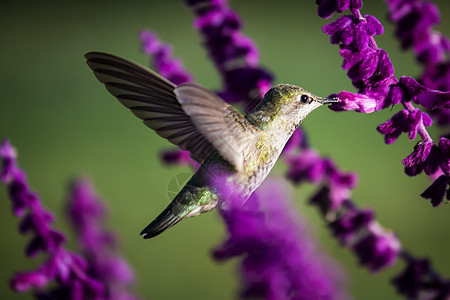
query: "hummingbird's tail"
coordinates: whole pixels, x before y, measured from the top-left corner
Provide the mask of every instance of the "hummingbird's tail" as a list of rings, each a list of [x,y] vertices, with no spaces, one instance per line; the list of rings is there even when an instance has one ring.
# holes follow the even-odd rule
[[[183,218],[173,213],[172,208],[173,204],[170,204],[160,215],[147,226],[145,228],[140,234],[144,239],[148,239],[157,236],[170,227],[171,227],[180,221]]]

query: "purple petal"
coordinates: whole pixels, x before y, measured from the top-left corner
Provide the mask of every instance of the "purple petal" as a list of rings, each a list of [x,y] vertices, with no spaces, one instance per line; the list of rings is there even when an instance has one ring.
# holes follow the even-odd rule
[[[355,238],[359,231],[367,226],[374,218],[374,214],[372,210],[363,210],[349,209],[345,214],[341,216],[336,220],[330,223],[329,225],[333,234],[341,243],[345,244],[350,243]]]
[[[345,45],[349,45],[353,43],[354,35],[354,30],[353,26],[354,18],[350,16],[342,16],[333,22],[326,25],[322,28],[323,32],[330,35],[330,42],[333,44],[339,44],[341,43]]]
[[[422,283],[424,279],[428,274],[430,270],[430,265],[428,260],[409,260],[406,268],[403,273],[395,277],[392,282],[400,293],[404,294],[410,299],[418,299],[418,295],[422,287]]]
[[[379,224],[374,222],[371,226],[369,234],[354,245],[353,248],[359,257],[360,263],[369,267],[373,271],[378,271],[381,269],[395,264],[401,247],[399,242],[393,233],[389,233],[384,231]]]
[[[435,90],[428,90],[428,91],[421,93],[417,95],[414,101],[415,103],[419,104],[428,109],[432,110],[438,108],[450,108],[450,92],[443,92]]]
[[[449,179],[444,175],[442,175],[436,179],[420,196],[426,199],[430,199],[431,201],[432,206],[435,207],[439,206],[442,202],[446,193],[447,188],[449,181]]]
[[[424,167],[425,162],[427,158],[430,153],[432,148],[435,145],[431,142],[424,142],[426,143],[421,143],[416,146],[413,152],[402,161],[405,166],[405,173],[409,176],[415,176],[421,173]]]
[[[406,129],[408,133],[408,136],[410,140],[414,140],[416,136],[419,129],[419,127],[422,123],[422,112],[418,109],[413,110],[415,111],[409,112],[408,121],[408,123]]]
[[[3,140],[1,144],[0,145],[0,158],[2,159],[2,163],[1,178],[2,182],[6,183],[10,182],[13,178],[15,171],[15,163],[17,155],[17,153],[8,140]]]
[[[411,100],[418,95],[428,90],[427,88],[419,84],[417,81],[410,77],[402,76],[399,80],[399,85],[403,90],[404,96],[403,100],[405,101],[409,101]]]
[[[391,61],[390,60],[387,53],[382,49],[380,49],[379,52],[380,57],[379,58],[379,63],[376,72],[376,74],[382,77],[383,78],[390,77],[394,75],[394,68]]]
[[[375,35],[382,35],[384,31],[384,29],[380,21],[373,16],[369,15],[365,15],[366,20],[370,27],[368,27],[368,34],[372,36]]]
[[[178,149],[176,150],[165,150],[161,152],[161,159],[165,164],[170,165],[178,164],[181,165],[192,166],[196,168],[199,166],[198,163],[193,160],[190,155],[190,153],[191,152]]]
[[[377,131],[384,135],[384,140],[386,144],[391,144],[399,137],[402,132],[405,132],[405,130],[408,126],[408,110],[402,110],[394,115],[391,119],[377,127]]]
[[[353,110],[357,112],[370,113],[376,111],[377,105],[377,101],[374,99],[362,94],[357,94],[345,91],[341,91],[338,95],[340,101],[329,106],[329,108],[335,111]]]
[[[350,0],[350,5],[352,9],[361,9],[363,5],[362,0]]]
[[[440,150],[437,146],[433,145],[431,149],[430,153],[427,158],[424,165],[424,172],[428,175],[432,175],[436,173],[439,169],[440,165],[442,164],[443,160],[442,154]]]
[[[399,86],[395,85],[392,85],[390,89],[388,94],[385,99],[384,102],[383,108],[387,108],[387,107],[395,105],[399,103],[403,97],[402,90]]]
[[[322,18],[326,19],[332,16],[332,14],[338,10],[338,1],[332,0],[324,0],[322,1],[321,1],[318,7],[318,16]],[[346,1],[344,2],[349,2],[349,1],[350,0]],[[347,3],[347,7],[348,7],[348,3]]]
[[[9,283],[11,288],[12,289],[17,292],[22,292],[27,291],[33,288],[39,289],[47,285],[49,278],[44,274],[39,271],[34,272],[22,273],[17,273],[11,278]]]

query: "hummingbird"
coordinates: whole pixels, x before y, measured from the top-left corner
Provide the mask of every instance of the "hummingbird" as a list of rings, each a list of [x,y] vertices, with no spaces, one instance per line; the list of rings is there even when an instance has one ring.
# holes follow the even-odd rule
[[[144,239],[155,237],[185,218],[196,216],[214,209],[219,203],[220,193],[211,183],[211,170],[219,171],[227,175],[227,182],[233,182],[243,199],[247,199],[266,177],[276,162],[289,138],[307,115],[324,104],[339,101],[334,98],[325,98],[319,97],[298,86],[286,84],[279,84],[270,89],[256,107],[244,116],[214,93],[194,84],[186,83],[177,86],[151,70],[114,55],[100,52],[90,52],[85,54],[87,63],[98,80],[106,86],[107,90],[147,126],[155,131],[160,136],[184,150],[189,150],[191,157],[201,165],[191,178],[162,213],[140,232]]]

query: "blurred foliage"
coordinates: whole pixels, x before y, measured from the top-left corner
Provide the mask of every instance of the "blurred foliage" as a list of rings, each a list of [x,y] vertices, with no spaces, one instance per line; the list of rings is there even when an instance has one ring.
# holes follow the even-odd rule
[[[110,224],[121,237],[123,252],[137,273],[137,291],[143,299],[235,299],[239,278],[234,263],[216,264],[210,257],[210,249],[224,238],[224,228],[219,216],[214,212],[184,221],[159,237],[145,242],[138,235],[141,229],[168,204],[167,185],[175,175],[191,171],[187,168],[163,166],[158,159],[159,151],[171,145],[143,125],[108,94],[85,65],[83,53],[94,50],[109,52],[148,66],[148,58],[140,51],[139,30],[147,28],[157,33],[162,40],[173,44],[175,55],[181,57],[186,67],[193,72],[198,83],[209,89],[220,88],[220,79],[206,55],[197,32],[190,26],[193,16],[182,1],[98,1],[56,2],[50,1],[4,2],[0,18],[0,86],[2,93],[0,101],[0,136],[9,138],[19,151],[19,163],[26,170],[30,183],[47,207],[57,215],[56,227],[69,234],[69,247],[76,250],[64,212],[68,180],[76,174],[87,174],[109,206]],[[403,135],[393,146],[384,145],[382,136],[374,130],[377,125],[386,121],[395,112],[388,110],[367,115],[352,112],[334,113],[326,108],[313,113],[304,123],[312,146],[322,154],[332,156],[341,168],[358,172],[360,182],[353,199],[360,205],[374,208],[381,223],[397,233],[406,249],[419,256],[431,257],[437,270],[450,277],[449,243],[444,237],[450,223],[446,204],[435,209],[418,195],[430,184],[426,177],[409,178],[403,172],[402,159],[409,154],[417,141],[410,141]],[[343,90],[354,90],[342,69],[337,45],[332,45],[320,29],[326,22],[317,17],[315,1],[242,1],[231,1],[230,6],[239,12],[244,22],[244,32],[254,39],[260,50],[262,64],[275,73],[277,83],[293,83],[324,96]],[[326,251],[340,262],[348,271],[351,291],[355,299],[398,299],[389,279],[402,268],[401,264],[374,276],[360,267],[350,252],[340,247],[330,236],[317,212],[304,202],[313,187],[294,189],[295,201]],[[0,186],[1,246],[0,299],[31,299],[30,294],[18,295],[12,293],[7,286],[8,277],[16,271],[33,268],[39,262],[26,259],[23,250],[28,238],[17,234],[17,220],[12,215],[5,188]],[[421,72],[411,52],[401,52],[393,34],[393,27],[385,18],[387,12],[383,1],[366,1],[362,13],[375,15],[385,25],[385,35],[376,38],[379,45],[387,51],[395,66],[397,75],[417,75]],[[439,29],[450,36],[449,1],[436,0],[444,19]],[[282,174],[284,168],[280,163],[272,173]],[[433,137],[438,138],[439,131],[431,130]]]

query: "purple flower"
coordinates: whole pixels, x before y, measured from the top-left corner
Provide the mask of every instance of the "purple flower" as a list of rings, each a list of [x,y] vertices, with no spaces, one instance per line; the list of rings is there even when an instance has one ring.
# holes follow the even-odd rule
[[[433,31],[433,26],[440,24],[440,18],[438,9],[434,4],[428,1],[410,0],[386,0],[390,13],[390,18],[396,25],[396,35],[400,41],[403,48],[413,48],[415,54],[419,62],[426,66],[430,66],[432,69],[436,69],[440,63],[445,62],[445,55],[450,51],[450,41],[440,33]],[[441,88],[430,85],[426,85],[432,88],[439,89]]]
[[[399,293],[408,297],[408,299],[447,299],[450,295],[450,281],[442,278],[432,269],[431,264],[427,259],[416,259],[407,253],[403,253],[402,256],[406,262],[406,266],[403,272],[394,278],[393,278],[392,282],[397,289]]]
[[[334,103],[329,106],[329,108],[335,111],[339,111],[352,110],[356,111],[356,112],[369,113],[373,112],[377,110],[378,102],[374,99],[368,96],[361,94],[357,94],[345,91],[341,91],[337,96],[340,100],[338,103]]]
[[[319,155],[315,151],[307,149],[297,155],[285,155],[285,160],[288,170],[287,177],[293,181],[294,183],[298,184],[304,181],[308,181],[316,184],[322,180],[325,173],[325,163]]]
[[[217,93],[226,101],[232,103],[241,102],[246,111],[250,111],[259,101],[270,87],[272,79],[272,75],[264,69],[258,66],[259,52],[251,39],[243,35],[240,31],[242,26],[237,14],[232,11],[227,5],[227,1],[216,1],[212,0],[198,1],[187,1],[186,2],[192,9],[196,17],[194,21],[194,26],[202,33],[204,40],[204,44],[221,75],[224,83],[224,91]]]
[[[317,0],[316,2],[318,5],[318,15],[322,18],[327,18],[331,17],[334,12],[336,12],[340,13],[344,11],[348,8],[350,7],[354,9],[360,9],[362,6],[362,1],[360,0],[344,0],[340,1],[330,0]]]
[[[404,93],[404,101],[412,100],[416,103],[419,104],[428,109],[443,108],[450,108],[450,92],[443,92],[436,90],[432,90],[420,84],[412,78],[408,77],[401,77],[399,82],[402,89]]]
[[[419,125],[423,122],[425,126],[432,126],[432,120],[427,114],[422,112],[418,109],[411,112],[407,110],[403,110],[395,114],[391,119],[377,127],[377,131],[384,135],[384,139],[386,144],[392,144],[400,135],[403,132],[408,134],[409,139],[414,140],[416,136],[419,129]]]
[[[166,78],[170,81],[177,85],[184,83],[193,81],[191,74],[184,69],[180,60],[172,57],[172,50],[170,45],[166,45],[161,42],[154,33],[145,30],[141,32],[140,36],[144,52],[150,56],[152,60],[155,67],[162,76]]]
[[[165,164],[170,165],[180,165],[184,166],[184,165],[193,167],[194,168],[198,168],[199,164],[192,159],[189,151],[186,151],[178,149],[176,150],[166,150],[161,152],[161,159]]]
[[[369,225],[374,219],[374,213],[370,210],[366,210],[348,209],[345,213],[341,215],[335,220],[329,223],[329,226],[333,234],[343,245],[347,245],[352,243],[357,237],[358,233]]]
[[[445,138],[441,138],[438,147],[431,142],[419,143],[411,154],[402,161],[405,166],[405,173],[410,176],[416,176],[424,170],[427,175],[432,175],[436,173],[440,169],[447,174],[449,173],[450,169],[449,161],[450,153],[450,143],[449,139]]]
[[[422,287],[421,286],[425,276],[427,276],[430,269],[430,265],[428,260],[414,260],[410,259],[412,260],[407,261],[407,265],[404,271],[393,279],[393,283],[396,287],[398,291],[402,294],[406,295],[410,299],[418,299],[418,296]]]
[[[424,69],[419,81],[425,86],[433,90],[450,91],[450,62],[447,57],[450,53],[450,40],[438,32],[433,30],[433,26],[440,24],[440,18],[438,9],[434,4],[428,1],[412,0],[386,0],[389,10],[391,20],[396,24],[396,35],[404,49],[412,48],[419,63],[422,64]],[[450,124],[449,109],[440,108],[432,111],[431,114],[435,116],[437,123],[442,126]],[[435,105],[429,101],[425,101],[426,107]]]
[[[375,219],[373,211],[366,209],[359,209],[348,199],[341,201],[338,206],[333,206],[330,188],[325,186],[311,198],[311,204],[317,206],[329,223],[329,227],[333,234],[340,242],[344,246],[353,250],[362,265],[368,267],[371,271],[375,272],[395,264],[399,255],[401,248],[400,242],[393,233],[385,231]]]
[[[421,195],[423,198],[431,200],[431,204],[435,207],[439,206],[442,202],[445,196],[447,195],[447,200],[450,200],[450,192],[448,191],[448,187],[450,182],[449,177],[444,175],[442,175],[436,179]]]
[[[415,176],[421,173],[425,166],[428,166],[427,160],[433,148],[434,150],[436,146],[431,142],[426,142],[424,143],[419,143],[411,154],[405,158],[402,162],[405,166],[405,173],[409,176]],[[434,173],[428,168],[427,174],[430,175]],[[437,170],[437,166],[435,164],[433,168],[435,172]]]
[[[367,227],[368,233],[357,241],[352,247],[355,252],[358,256],[361,264],[366,265],[373,271],[377,271],[381,269],[395,264],[401,249],[400,243],[394,234],[390,232],[386,232],[377,222],[371,222]]]
[[[69,199],[69,218],[78,236],[83,254],[86,258],[89,265],[89,273],[105,285],[105,299],[137,299],[133,294],[131,289],[134,279],[134,274],[124,258],[118,255],[117,250],[117,241],[113,232],[105,230],[106,212],[105,208],[88,179],[77,179],[72,184]]]
[[[41,252],[47,253],[47,260],[34,271],[16,273],[10,280],[10,285],[13,290],[21,292],[33,289],[42,289],[51,281],[56,281],[56,287],[42,293],[53,295],[58,292],[66,295],[65,299],[79,300],[84,299],[101,299],[104,291],[102,284],[88,274],[88,265],[81,257],[64,249],[65,236],[51,227],[54,217],[44,209],[37,195],[31,191],[23,171],[18,168],[16,160],[17,154],[8,141],[3,141],[0,147],[0,157],[2,161],[2,181],[7,184],[14,212],[19,217],[23,217],[19,227],[21,233],[30,232],[34,234],[26,249],[27,256],[34,258]]]
[[[326,257],[320,256],[317,247],[306,232],[299,216],[292,206],[286,193],[287,187],[282,185],[278,179],[276,183],[265,181],[255,194],[250,197],[244,205],[242,199],[235,191],[233,187],[223,182],[219,189],[223,203],[221,212],[228,229],[228,239],[214,250],[214,257],[219,260],[228,259],[237,256],[243,256],[241,267],[243,285],[241,293],[244,298],[279,299],[339,299],[345,296],[341,289],[342,281],[340,272],[333,268],[334,264]]]

